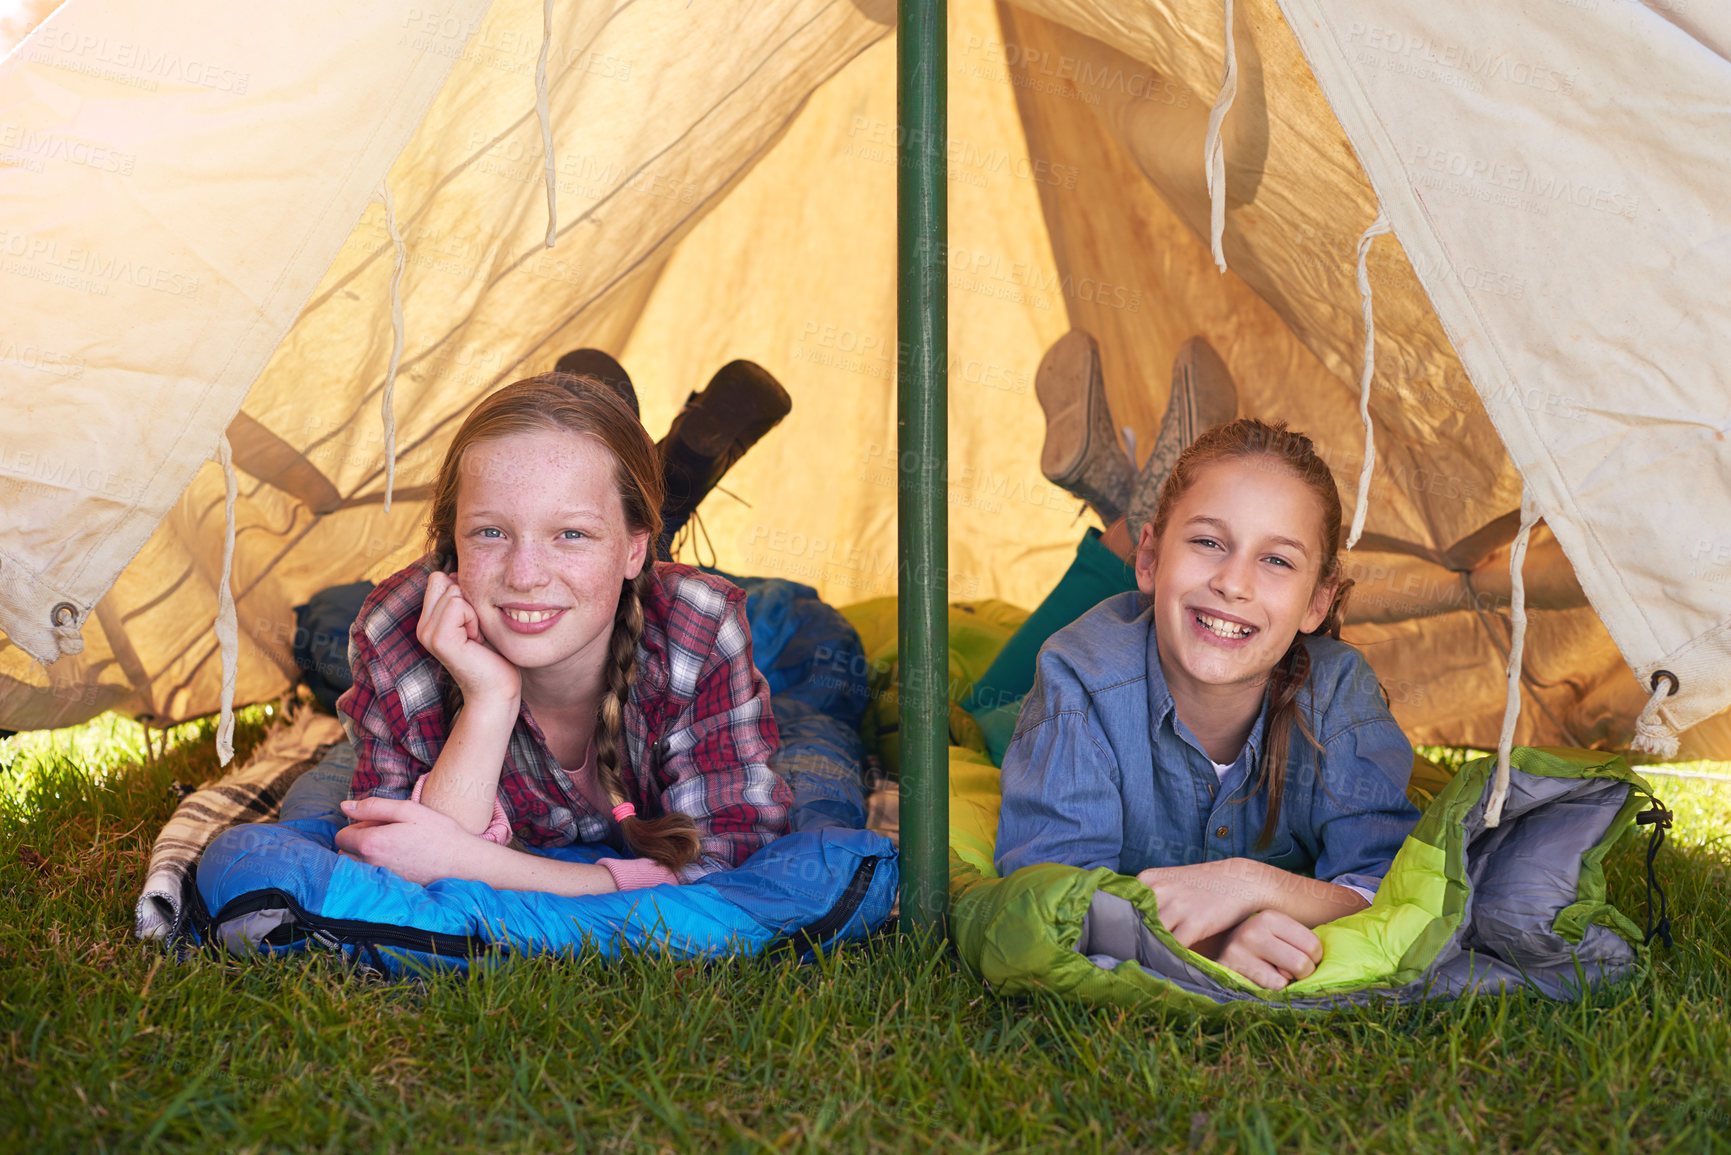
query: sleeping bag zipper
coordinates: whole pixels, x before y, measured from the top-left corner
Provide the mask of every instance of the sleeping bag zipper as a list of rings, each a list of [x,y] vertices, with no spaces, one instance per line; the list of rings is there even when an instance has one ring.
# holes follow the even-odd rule
[[[327,946],[333,941],[345,946],[394,948],[447,957],[468,957],[505,950],[505,945],[453,933],[416,930],[395,925],[334,918],[311,914],[286,892],[272,888],[251,891],[228,902],[215,916],[210,915],[196,881],[196,866],[187,879],[193,920],[202,940],[209,941],[217,925],[263,910],[287,909],[293,917],[294,933],[269,945],[291,946],[310,937]]]
[[[310,938],[322,944],[369,948],[386,947],[446,957],[463,958],[506,951],[509,945],[452,933],[419,930],[393,925],[327,917],[310,913],[288,893],[272,887],[248,892],[229,901],[213,918],[196,883],[196,866],[187,881],[193,922],[202,940],[209,941],[217,925],[264,910],[285,909],[292,915],[292,934],[269,945],[290,946]],[[818,950],[827,940],[844,929],[856,915],[873,882],[880,857],[862,857],[850,881],[833,906],[820,918],[773,941],[766,950],[793,949],[799,957]]]
[[[827,939],[844,929],[857,912],[869,890],[881,857],[863,857],[847,887],[834,905],[823,916],[811,923],[787,934],[771,943],[766,953],[782,949],[792,949],[798,958],[809,952],[816,953]]]

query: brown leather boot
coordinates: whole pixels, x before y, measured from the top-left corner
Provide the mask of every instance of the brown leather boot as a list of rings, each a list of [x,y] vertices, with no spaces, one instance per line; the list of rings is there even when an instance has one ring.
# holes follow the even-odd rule
[[[656,553],[665,560],[674,537],[725,472],[791,410],[791,398],[773,376],[754,362],[738,359],[722,367],[702,392],[692,394],[659,444],[666,494],[662,509],[664,526]]]

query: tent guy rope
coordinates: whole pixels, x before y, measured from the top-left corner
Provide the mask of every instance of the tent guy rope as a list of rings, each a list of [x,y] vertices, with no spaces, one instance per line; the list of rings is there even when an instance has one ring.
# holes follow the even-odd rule
[[[393,346],[386,379],[381,398],[381,414],[385,446],[386,487],[383,506],[385,512],[390,512],[394,480],[396,449],[396,435],[394,413],[394,388],[404,346],[404,324],[401,285],[406,263],[406,248],[395,219],[393,199],[387,182],[381,182],[379,192],[385,206],[387,231],[395,248],[391,284],[391,315],[393,331]]]
[[[1378,215],[1361,236],[1357,250],[1357,283],[1361,299],[1364,334],[1363,366],[1360,383],[1360,414],[1365,430],[1366,442],[1363,462],[1358,483],[1353,519],[1345,548],[1349,550],[1355,546],[1362,533],[1368,510],[1368,496],[1375,463],[1374,431],[1369,412],[1370,395],[1375,366],[1375,333],[1371,286],[1368,277],[1367,260],[1370,247],[1376,237],[1389,232],[1391,228],[1385,214],[1379,207]]]
[[[1510,759],[1514,732],[1520,709],[1520,683],[1527,618],[1526,614],[1523,569],[1532,527],[1539,517],[1538,507],[1530,487],[1524,485],[1520,526],[1511,548],[1511,611],[1512,633],[1509,651],[1505,713],[1498,746],[1496,771],[1491,792],[1485,804],[1484,821],[1487,828],[1498,827],[1510,786]]]
[[[545,247],[555,247],[557,228],[555,154],[552,132],[549,100],[547,86],[547,66],[552,32],[553,0],[544,0],[542,41],[535,74],[536,92],[536,109],[541,131],[544,156],[544,174],[547,194],[548,218]]]
[[[233,708],[238,671],[238,624],[236,607],[231,587],[232,569],[236,535],[236,509],[238,482],[228,438],[225,432],[218,442],[219,460],[224,474],[225,490],[225,530],[218,598],[218,610],[214,628],[218,640],[222,667],[222,680],[219,723],[215,739],[219,765],[226,766],[233,760],[233,736],[235,726]]]
[[[1237,64],[1234,37],[1234,0],[1224,0],[1224,68],[1220,90],[1210,114],[1205,141],[1204,159],[1208,194],[1210,198],[1210,243],[1214,260],[1221,274],[1228,270],[1223,248],[1226,192],[1223,145],[1221,137],[1223,122],[1235,99],[1237,90]]]

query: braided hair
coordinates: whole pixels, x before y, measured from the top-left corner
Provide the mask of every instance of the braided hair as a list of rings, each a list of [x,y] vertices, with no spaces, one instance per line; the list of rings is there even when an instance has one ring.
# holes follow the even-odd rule
[[[599,781],[615,807],[626,801],[620,770],[620,752],[623,741],[624,708],[637,674],[636,654],[644,628],[643,603],[652,578],[648,565],[635,578],[625,582],[620,596],[605,669],[606,689],[600,706],[596,739]],[[671,870],[698,860],[701,842],[694,821],[684,813],[668,812],[652,820],[629,815],[620,822],[626,841],[639,856],[655,860]]]
[[[615,460],[615,479],[628,528],[655,541],[661,532],[664,488],[658,454],[637,416],[614,390],[590,375],[552,372],[513,383],[487,397],[467,416],[447,451],[433,489],[426,539],[436,567],[454,566],[457,501],[465,451],[475,443],[530,432],[557,430],[594,437],[606,446]],[[644,629],[644,604],[654,581],[652,560],[647,560],[639,573],[622,584],[605,666],[605,687],[595,726],[599,781],[612,805],[647,805],[651,800],[628,798],[621,768],[624,740],[624,710],[637,674],[637,651]],[[671,812],[652,819],[628,817],[620,824],[627,843],[634,852],[674,870],[699,858],[698,830],[689,815]],[[462,703],[454,681],[444,674],[442,692],[446,708],[453,716]]]
[[[1241,418],[1204,432],[1181,454],[1162,488],[1152,526],[1156,550],[1179,498],[1195,484],[1204,468],[1219,461],[1266,458],[1289,470],[1316,494],[1322,509],[1322,552],[1316,588],[1333,587],[1328,613],[1314,630],[1298,633],[1270,674],[1264,748],[1256,785],[1267,793],[1268,812],[1256,846],[1266,848],[1278,828],[1292,731],[1295,726],[1315,752],[1322,750],[1312,725],[1297,707],[1297,697],[1310,678],[1311,660],[1305,641],[1306,636],[1340,637],[1348,595],[1355,581],[1345,575],[1341,557],[1342,533],[1341,503],[1333,475],[1308,436],[1288,430],[1285,421],[1267,423],[1255,418]]]

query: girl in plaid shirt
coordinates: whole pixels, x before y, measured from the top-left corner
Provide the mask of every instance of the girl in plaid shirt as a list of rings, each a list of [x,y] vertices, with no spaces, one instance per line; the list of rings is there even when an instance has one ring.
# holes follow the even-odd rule
[[[497,888],[583,894],[679,881],[735,866],[788,828],[790,789],[766,764],[778,741],[766,681],[753,666],[743,591],[692,567],[650,559],[661,526],[662,476],[654,445],[623,399],[592,377],[553,373],[515,383],[484,400],[463,423],[446,454],[433,494],[427,557],[388,579],[370,594],[350,635],[354,685],[337,704],[358,756],[339,850],[422,883],[450,877],[480,880]],[[593,863],[519,850],[606,842],[621,852]]]

